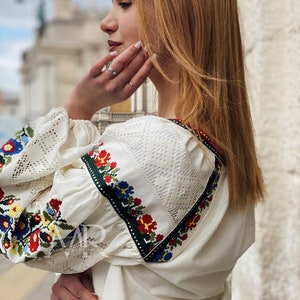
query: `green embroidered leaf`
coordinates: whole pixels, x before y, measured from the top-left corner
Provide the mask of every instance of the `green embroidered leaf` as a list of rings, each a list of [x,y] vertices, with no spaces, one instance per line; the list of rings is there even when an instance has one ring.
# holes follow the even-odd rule
[[[40,251],[37,253],[37,257],[40,258],[44,257],[46,254],[42,251]]]
[[[11,164],[12,158],[13,157],[8,156],[7,155],[5,164],[8,165],[10,162]]]
[[[57,225],[62,229],[67,230],[73,230],[74,228],[74,227],[70,225],[65,222],[61,223]]]
[[[18,255],[21,256],[24,254],[24,247],[21,245],[19,245],[17,251]]]
[[[50,246],[50,244],[45,242],[41,242],[40,245],[44,248],[49,248]]]
[[[31,139],[34,135],[34,131],[31,127],[27,127],[26,130],[30,138],[31,136]]]
[[[43,211],[43,215],[47,220],[51,220],[52,222],[52,217],[45,211]]]

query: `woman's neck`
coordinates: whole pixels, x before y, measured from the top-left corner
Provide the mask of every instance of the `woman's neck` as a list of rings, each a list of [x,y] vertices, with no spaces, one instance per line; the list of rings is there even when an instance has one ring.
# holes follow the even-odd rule
[[[158,92],[158,116],[165,118],[176,118],[176,114],[175,111],[178,100],[178,76],[177,72],[171,71],[173,72],[168,72],[169,78],[173,81],[170,81],[165,78],[158,72],[154,69],[150,74],[150,78],[156,88]]]

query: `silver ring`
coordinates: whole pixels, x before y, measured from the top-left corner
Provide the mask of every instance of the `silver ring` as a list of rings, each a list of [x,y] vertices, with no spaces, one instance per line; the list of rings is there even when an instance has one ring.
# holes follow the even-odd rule
[[[134,85],[132,81],[129,81],[129,85],[134,89],[137,90],[138,88],[135,84]]]
[[[107,69],[107,71],[109,71],[114,77],[118,75],[118,72],[114,70],[114,69],[109,66]]]

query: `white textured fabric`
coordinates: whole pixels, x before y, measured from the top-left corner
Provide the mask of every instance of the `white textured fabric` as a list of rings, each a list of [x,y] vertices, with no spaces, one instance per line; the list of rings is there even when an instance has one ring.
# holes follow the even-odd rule
[[[108,127],[101,137],[91,122],[69,120],[64,109],[55,109],[45,117],[23,129],[16,139],[5,145],[0,152],[2,164],[0,171],[0,222],[1,252],[13,262],[26,262],[30,266],[63,273],[76,273],[92,268],[95,290],[103,300],[122,299],[126,300],[145,299],[230,299],[226,283],[226,279],[236,261],[254,240],[254,221],[253,206],[243,211],[235,211],[228,207],[228,197],[226,168],[213,152],[187,130],[168,120],[151,116],[138,118]]]

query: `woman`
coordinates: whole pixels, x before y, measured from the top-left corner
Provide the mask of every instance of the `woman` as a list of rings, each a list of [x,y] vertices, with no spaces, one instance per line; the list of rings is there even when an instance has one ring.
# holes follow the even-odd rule
[[[98,62],[77,86],[64,108],[55,109],[46,116],[26,127],[12,140],[2,147],[1,200],[1,252],[13,262],[25,261],[32,266],[62,273],[76,273],[85,272],[92,277],[95,293],[103,299],[230,299],[226,280],[237,260],[254,241],[254,204],[264,197],[263,181],[256,157],[251,119],[244,78],[244,65],[236,0],[179,0],[127,1],[113,0],[113,8],[101,24],[101,29],[108,34],[110,53]],[[104,107],[127,99],[148,75],[158,91],[158,116],[146,116],[108,127],[101,136],[89,121],[94,113]],[[63,277],[54,287],[52,299],[79,299],[77,292],[87,285],[85,292],[93,299],[91,282],[77,280],[83,275],[69,275],[71,283]]]

